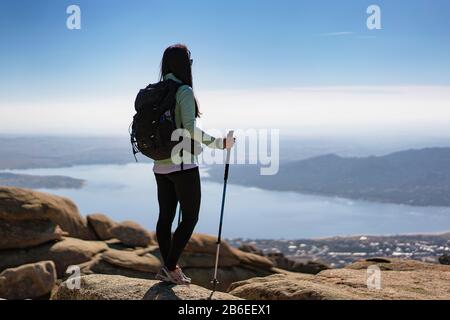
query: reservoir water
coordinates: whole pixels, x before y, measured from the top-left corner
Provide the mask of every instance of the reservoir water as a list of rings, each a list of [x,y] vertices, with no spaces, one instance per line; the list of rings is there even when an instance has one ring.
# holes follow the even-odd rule
[[[404,205],[388,204],[300,194],[291,192],[278,192],[240,186],[232,184],[233,176],[231,170],[225,210],[223,237],[228,238],[250,238],[291,239],[368,234],[395,234],[440,232],[450,230],[450,208],[436,207],[415,207]],[[151,164],[129,164],[125,165],[93,165],[51,169],[8,170],[9,172],[42,175],[62,175],[86,180],[85,186],[80,189],[56,189],[49,190],[39,190],[68,197],[77,204],[82,214],[101,212],[106,214],[118,221],[131,220],[138,222],[151,230],[155,229],[158,212],[156,193],[156,187]],[[202,179],[202,204],[199,222],[194,232],[217,234],[222,192],[222,184]],[[207,169],[202,169],[202,176],[207,177]]]

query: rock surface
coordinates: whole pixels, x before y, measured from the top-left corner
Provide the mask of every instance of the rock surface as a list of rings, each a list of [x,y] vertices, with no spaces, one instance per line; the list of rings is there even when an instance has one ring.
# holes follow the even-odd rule
[[[55,243],[51,243],[27,249],[11,250],[0,251],[0,270],[19,266],[25,264],[33,263],[45,260],[49,260],[54,262],[56,267],[58,278],[64,276],[67,267],[71,265],[76,265],[90,260],[99,252],[105,251],[109,248],[104,242],[96,241],[86,241],[74,238],[64,238],[63,240]]]
[[[294,262],[290,268],[287,270],[294,272],[304,273],[309,274],[317,274],[322,271],[329,269],[331,268],[325,264],[318,261],[307,261],[305,262]]]
[[[185,248],[184,252],[190,252],[210,254],[215,255],[217,246],[217,237],[210,235],[197,233],[193,234]],[[235,255],[232,250],[232,247],[226,242],[222,242],[220,249],[220,253],[222,257],[230,256],[234,257]]]
[[[162,262],[158,246],[152,245],[147,248],[130,251],[116,250],[111,250],[105,251],[84,268],[84,272],[88,274],[92,273],[103,274],[120,275],[130,277],[146,279],[153,279],[161,266]],[[271,264],[258,263],[252,264],[253,255],[244,262],[240,260],[245,260],[243,256],[239,259],[231,248],[228,255],[220,256],[218,274],[220,278],[220,282],[217,287],[217,291],[226,291],[229,286],[234,282],[250,278],[269,275],[278,272],[271,269]],[[179,262],[186,274],[192,278],[192,283],[203,287],[210,288],[214,270],[215,255],[206,253],[184,252]],[[195,235],[196,240],[205,241],[201,239],[204,235]]]
[[[72,290],[68,288],[65,282],[61,284],[52,296],[52,300],[205,300],[209,298],[211,293],[209,290],[195,285],[188,286],[190,287],[173,285],[158,281],[152,280],[146,280],[129,278],[121,276],[105,275],[87,275],[80,278],[81,285],[79,290],[75,289]],[[238,298],[226,293],[216,292],[212,297],[213,300],[236,300]]]
[[[316,274],[324,270],[329,269],[329,267],[323,263],[316,261],[309,261],[301,262],[293,260],[287,257],[281,252],[275,252],[267,254],[267,258],[272,261],[275,267],[290,271],[311,274]]]
[[[253,265],[259,267],[265,268],[269,268],[273,267],[273,264],[268,258],[252,253],[245,252],[235,248],[231,247],[226,241],[222,241],[220,248],[220,255],[221,259],[237,259],[240,263],[245,264]],[[204,234],[196,233],[198,234],[193,234],[186,247],[184,251],[187,253],[200,253],[207,254],[215,256],[216,251],[217,247],[217,238],[214,236]],[[229,263],[231,264],[231,260]]]
[[[163,262],[154,233],[149,232],[136,223],[130,222],[116,223],[103,214],[91,214],[87,220],[81,217],[76,207],[70,200],[24,189],[0,187],[0,273],[0,288],[6,298],[38,298],[49,293],[49,288],[56,278],[63,280],[68,277],[67,268],[72,265],[78,265],[84,275],[81,290],[72,291],[61,285],[53,298],[64,299],[204,299],[208,296],[213,274],[217,244],[215,235],[194,234],[188,243],[179,262],[186,274],[192,278],[191,288],[172,286],[153,280]],[[225,240],[221,246],[218,275],[219,280],[218,291],[230,290],[233,295],[249,299],[450,299],[450,266],[408,260],[380,258],[357,261],[343,269],[321,270],[327,267],[315,262],[299,263],[278,255],[265,256],[255,248],[249,247],[242,250],[231,247]],[[377,265],[381,271],[381,290],[367,289],[367,267]],[[217,299],[227,299],[233,296],[217,293]],[[291,271],[307,272],[312,274],[295,273]]]
[[[265,256],[264,255],[263,251],[259,249],[253,244],[247,243],[243,243],[245,244],[240,245],[238,249],[244,252],[247,252],[256,254],[261,256]]]
[[[267,258],[266,257],[251,253],[246,253],[239,250],[235,248],[231,248],[232,252],[239,260],[241,264],[252,266],[259,268],[268,269],[272,268],[274,266],[272,262]]]
[[[194,267],[203,268],[215,267],[215,255],[211,254],[201,253],[188,252],[184,252],[180,257],[179,264],[185,268],[196,268]],[[219,263],[220,267],[228,267],[235,266],[240,264],[240,260],[237,257],[229,255],[231,256],[220,256]]]
[[[110,229],[110,231],[114,238],[118,239],[124,244],[133,247],[145,247],[149,245],[154,244],[151,234],[141,226],[134,222],[130,221],[126,221],[116,225]]]
[[[421,270],[426,271],[428,270],[433,271],[443,271],[445,272],[450,271],[450,267],[438,264],[421,262],[416,260],[410,260],[395,258],[374,258],[370,259],[366,259],[360,260],[345,267],[346,269],[367,270],[368,267],[374,265],[378,266],[382,271],[417,271]]]
[[[31,221],[33,220],[13,221],[0,220],[0,250],[5,249],[18,249],[32,247],[52,241],[62,239],[63,232],[55,223],[49,220]]]
[[[117,223],[102,214],[91,214],[85,219],[81,217],[76,206],[69,199],[24,189],[0,187],[0,219],[6,227],[0,229],[4,239],[0,248],[0,272],[7,268],[13,268],[26,264],[47,260],[54,262],[59,280],[67,277],[66,270],[70,265],[78,265],[84,274],[104,274],[119,275],[144,279],[153,279],[163,263],[159,250],[155,234],[146,230],[140,225],[130,221]],[[249,278],[268,275],[278,272],[273,269],[273,263],[265,257],[251,253],[247,253],[232,247],[225,240],[221,246],[219,265],[219,274],[222,278],[217,288],[218,291],[225,291],[231,283]],[[185,249],[179,263],[192,278],[194,284],[210,287],[210,283],[213,273],[217,245],[215,236],[200,234],[194,234]]]
[[[52,261],[45,261],[37,263],[25,265],[15,268],[7,269],[0,273],[0,297],[6,299],[30,299],[42,297],[50,293],[55,285],[57,278],[55,266]]]
[[[157,273],[162,266],[160,260],[156,257],[148,253],[143,256],[140,256],[135,253],[131,251],[108,250],[101,255],[101,259],[113,265],[125,268],[143,272],[153,273]]]
[[[395,299],[399,300],[420,299],[450,299],[450,267],[441,266],[414,261],[395,259],[383,259],[378,262],[364,260],[356,263],[348,268],[327,270],[323,271],[316,275],[298,274],[293,273],[272,275],[264,278],[255,278],[235,283],[231,285],[229,293],[246,299],[269,300],[280,300],[284,299],[295,300],[313,299],[318,300],[341,299]],[[381,289],[367,288],[367,265],[378,265],[381,270]],[[382,266],[388,264],[393,268],[387,269]]]
[[[62,230],[68,232],[69,236],[87,240],[94,240],[95,236],[87,226],[87,222],[80,214],[76,205],[71,200],[61,197],[26,189],[0,186],[0,219],[10,222],[17,220],[33,220],[31,221],[46,219],[51,220],[55,225],[59,225]]]
[[[222,267],[218,269],[218,275],[219,283],[216,288],[219,291],[227,292],[229,287],[232,283],[246,279],[257,277],[262,277],[270,275],[275,272],[271,269],[255,269],[246,267],[243,265],[237,265],[232,267]],[[207,288],[211,288],[211,281],[213,278],[214,272],[214,268],[213,267],[209,268],[182,268],[186,275],[192,278],[192,282],[203,287]]]
[[[114,237],[112,233],[111,232],[111,228],[115,227],[117,224],[111,219],[107,216],[103,214],[99,213],[95,213],[97,214],[91,214],[87,216],[87,220],[88,224],[94,231],[98,238],[98,239],[103,240],[108,240]]]

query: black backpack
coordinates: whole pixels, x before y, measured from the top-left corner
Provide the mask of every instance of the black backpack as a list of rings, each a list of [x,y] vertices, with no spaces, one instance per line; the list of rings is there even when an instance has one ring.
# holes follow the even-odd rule
[[[144,89],[140,90],[135,101],[135,106],[136,114],[134,115],[130,133],[133,154],[137,162],[136,154],[140,152],[146,156],[154,160],[161,160],[170,158],[173,147],[179,143],[179,141],[171,141],[171,135],[176,128],[175,117],[176,95],[178,89],[182,84],[172,80],[166,80],[155,84],[151,84]]]

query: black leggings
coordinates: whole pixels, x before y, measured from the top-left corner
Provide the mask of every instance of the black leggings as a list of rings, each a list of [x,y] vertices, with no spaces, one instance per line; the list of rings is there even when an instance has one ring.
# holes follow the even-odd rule
[[[198,220],[201,198],[201,189],[199,171],[198,167],[168,174],[155,174],[158,192],[159,212],[159,217],[156,229],[156,233],[160,251],[166,267],[170,270],[176,269],[177,262],[190,238]],[[180,202],[182,213],[182,221],[175,231],[172,238],[171,231],[173,221],[176,215],[176,210],[178,202]]]

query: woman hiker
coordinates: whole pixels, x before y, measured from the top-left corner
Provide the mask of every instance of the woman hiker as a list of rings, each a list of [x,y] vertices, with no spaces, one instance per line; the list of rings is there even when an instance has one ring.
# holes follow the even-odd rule
[[[183,155],[183,164],[175,164],[171,158],[154,162],[153,171],[156,177],[159,208],[159,216],[156,229],[157,239],[164,265],[156,276],[157,279],[183,285],[188,285],[192,281],[183,273],[181,268],[177,263],[192,234],[198,220],[201,200],[201,187],[196,152],[192,152],[189,163]],[[232,148],[236,139],[215,138],[208,135],[196,127],[196,120],[200,115],[198,104],[193,91],[192,64],[191,53],[185,45],[177,44],[167,48],[164,53],[161,65],[161,81],[170,79],[182,84],[176,93],[175,119],[177,128],[185,128],[194,139],[194,151],[202,144],[218,149]],[[173,221],[175,217],[178,201],[181,205],[182,219],[172,237],[171,230]]]

